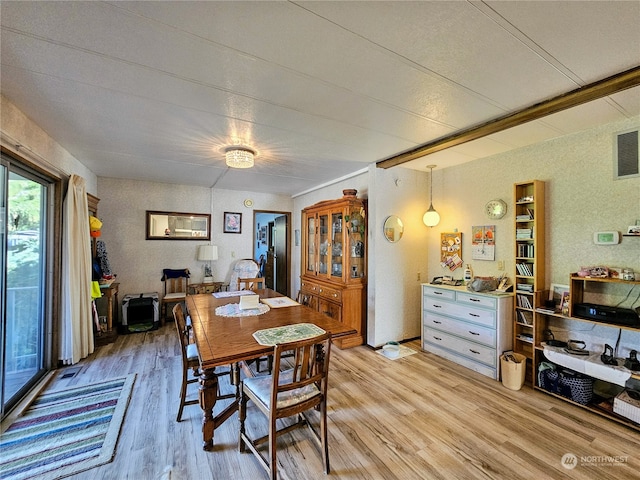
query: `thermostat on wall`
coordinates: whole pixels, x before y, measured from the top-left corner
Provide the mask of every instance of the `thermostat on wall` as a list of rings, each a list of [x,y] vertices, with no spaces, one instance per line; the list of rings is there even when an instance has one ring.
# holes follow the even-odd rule
[[[620,236],[618,231],[608,231],[604,232],[595,232],[593,238],[594,243],[598,245],[613,245],[618,244],[620,240]]]

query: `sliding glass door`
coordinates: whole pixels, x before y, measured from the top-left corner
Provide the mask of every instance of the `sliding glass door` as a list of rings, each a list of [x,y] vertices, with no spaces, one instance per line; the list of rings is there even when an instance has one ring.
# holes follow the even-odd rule
[[[2,181],[0,187],[0,220],[2,244],[0,287],[0,301],[2,308],[1,344],[2,362],[2,411],[3,415],[45,372],[47,351],[45,341],[45,330],[47,323],[46,293],[47,289],[46,275],[47,257],[47,230],[48,182],[36,174],[11,163],[4,157],[2,161]]]

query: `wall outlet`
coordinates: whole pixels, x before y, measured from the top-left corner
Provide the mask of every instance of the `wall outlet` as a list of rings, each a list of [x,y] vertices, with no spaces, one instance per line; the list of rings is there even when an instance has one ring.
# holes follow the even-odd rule
[[[504,261],[500,260],[499,259],[497,266],[497,267],[499,271],[503,271],[505,268]]]

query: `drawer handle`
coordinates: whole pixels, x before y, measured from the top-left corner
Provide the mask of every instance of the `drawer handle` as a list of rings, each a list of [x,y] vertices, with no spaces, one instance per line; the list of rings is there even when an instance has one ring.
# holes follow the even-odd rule
[[[438,324],[442,324],[442,322],[440,321],[432,320],[433,323]]]
[[[435,308],[442,308],[442,307],[441,305],[437,305],[433,304],[432,306]]]
[[[475,335],[479,335],[481,334],[471,331],[469,331],[470,334]]]
[[[478,355],[481,353],[472,349],[469,349],[469,351],[475,354],[479,354]]]
[[[442,338],[434,336],[433,337],[434,339],[440,341],[442,341]]]
[[[434,291],[433,294],[436,295],[443,295],[443,294],[442,292]]]
[[[479,318],[480,316],[481,315],[470,313],[469,314],[470,316]]]
[[[470,301],[476,302],[480,302],[481,300],[473,298],[470,298]]]

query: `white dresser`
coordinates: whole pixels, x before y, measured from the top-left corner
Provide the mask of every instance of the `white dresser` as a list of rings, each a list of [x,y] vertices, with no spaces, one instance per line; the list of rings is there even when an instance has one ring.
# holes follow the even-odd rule
[[[509,294],[475,293],[467,290],[464,286],[456,287],[422,284],[422,348],[499,381],[500,375],[500,356],[504,351],[512,349],[513,327],[512,317],[513,311],[513,296]]]

